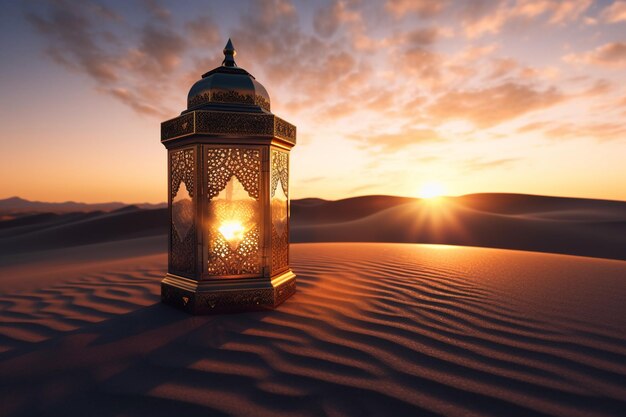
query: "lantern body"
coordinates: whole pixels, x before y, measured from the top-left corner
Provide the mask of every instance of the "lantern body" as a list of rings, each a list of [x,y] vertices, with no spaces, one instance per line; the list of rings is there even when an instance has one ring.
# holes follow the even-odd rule
[[[161,124],[161,140],[168,150],[169,216],[170,222],[168,272],[162,283],[162,301],[195,314],[275,308],[296,291],[296,278],[289,266],[289,150],[295,145],[296,127],[270,113],[267,93],[258,101],[254,92],[233,85],[237,83],[223,74],[250,75],[242,70],[229,73],[227,68],[217,73],[229,82],[220,81],[218,89],[213,84],[204,98],[198,98],[193,86],[188,101],[190,108],[178,117]],[[224,94],[224,88],[232,89]]]

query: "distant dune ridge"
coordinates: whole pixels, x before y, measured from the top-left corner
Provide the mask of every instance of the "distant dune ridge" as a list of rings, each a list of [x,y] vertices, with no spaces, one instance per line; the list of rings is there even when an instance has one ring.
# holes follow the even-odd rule
[[[431,243],[515,249],[621,259],[626,259],[626,202],[513,194],[473,194],[460,197],[443,198],[437,201],[383,196],[368,196],[335,201],[313,200],[295,201],[292,206],[293,225],[291,231],[292,242],[324,242],[339,241]]]
[[[333,201],[314,199],[293,200],[291,207],[291,242],[347,242],[352,241],[375,242],[431,243],[515,249],[610,258],[626,260],[626,202],[513,194],[473,194],[460,197],[451,197],[434,200],[387,196],[366,196]],[[136,206],[118,206],[122,203],[109,203],[107,211],[85,211],[87,206],[93,210],[94,206],[77,203],[30,203],[18,198],[20,207],[31,214],[0,221],[0,258],[37,250],[46,250],[124,240],[161,236],[167,234],[167,210],[163,208],[150,210]],[[4,213],[2,207],[16,207],[14,199],[0,201],[0,214]],[[77,204],[80,210],[67,212]],[[34,209],[45,212],[32,214]]]
[[[11,197],[9,198],[0,200],[0,214],[29,213],[51,212],[56,213],[82,212],[97,211],[110,211],[122,208],[130,204],[120,202],[98,203],[93,204],[89,203],[83,203],[70,201],[57,203],[31,201],[17,197]],[[166,203],[153,204],[147,203],[135,204],[138,207],[146,209],[153,209],[167,207]]]

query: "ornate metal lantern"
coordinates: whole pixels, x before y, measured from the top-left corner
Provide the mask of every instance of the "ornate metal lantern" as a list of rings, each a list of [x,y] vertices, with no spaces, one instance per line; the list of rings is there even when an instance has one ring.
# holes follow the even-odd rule
[[[162,281],[162,301],[195,314],[275,308],[296,291],[296,278],[289,266],[289,152],[296,142],[296,127],[270,113],[270,99],[266,90],[252,75],[234,63],[236,52],[230,39],[224,50],[225,58],[221,66],[206,73],[192,87],[188,96],[188,107],[180,116],[161,123],[161,141],[168,150],[169,214],[170,219],[168,273]]]

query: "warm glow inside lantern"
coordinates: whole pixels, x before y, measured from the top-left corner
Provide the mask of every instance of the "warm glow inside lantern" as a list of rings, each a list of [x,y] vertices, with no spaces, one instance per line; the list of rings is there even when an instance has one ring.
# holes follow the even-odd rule
[[[234,59],[236,53],[230,40],[224,50],[225,58],[221,66],[207,73],[191,87],[188,97],[188,108],[178,117],[162,123],[161,140],[168,150],[170,231],[168,272],[162,283],[162,301],[196,314],[274,308],[295,292],[295,276],[289,266],[289,151],[295,145],[296,127],[270,113],[269,93],[248,72],[236,66]]]

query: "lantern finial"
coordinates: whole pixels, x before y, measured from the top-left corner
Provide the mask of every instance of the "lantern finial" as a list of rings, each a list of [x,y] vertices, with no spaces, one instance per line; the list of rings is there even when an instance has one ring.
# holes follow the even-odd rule
[[[237,67],[237,66],[234,60],[234,56],[236,55],[236,51],[234,47],[230,38],[229,38],[227,43],[223,50],[225,57],[222,63],[222,66],[231,67]]]

